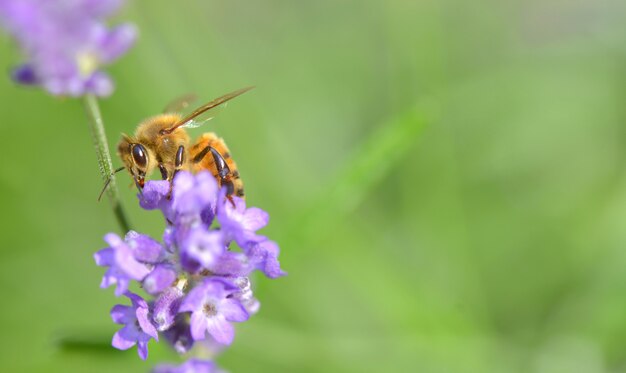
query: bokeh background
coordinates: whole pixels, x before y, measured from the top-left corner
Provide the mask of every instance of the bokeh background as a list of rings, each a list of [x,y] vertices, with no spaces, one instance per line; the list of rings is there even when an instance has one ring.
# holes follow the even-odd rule
[[[204,101],[252,83],[258,88],[233,102],[208,125],[227,140],[245,181],[249,202],[271,212],[271,224],[263,232],[281,244],[281,263],[290,276],[276,280],[255,277],[262,310],[251,321],[238,325],[235,343],[217,361],[232,372],[626,372],[626,2],[619,0],[442,0],[194,1],[134,0],[116,18],[136,23],[142,35],[133,50],[109,69],[117,84],[114,95],[100,103],[112,149],[123,132],[132,132],[139,120],[159,112],[172,97],[195,91]],[[2,372],[143,372],[158,362],[178,359],[162,344],[151,342],[149,361],[140,361],[135,350],[120,352],[108,347],[116,327],[109,318],[109,309],[118,302],[111,289],[98,289],[103,269],[95,266],[91,254],[104,246],[102,235],[118,229],[107,202],[95,203],[101,183],[81,101],[50,97],[41,91],[19,87],[0,78],[0,285],[0,365]],[[140,211],[127,174],[117,178],[135,229],[157,235],[164,225],[158,213]],[[9,37],[0,36],[0,65],[7,69],[21,60]]]

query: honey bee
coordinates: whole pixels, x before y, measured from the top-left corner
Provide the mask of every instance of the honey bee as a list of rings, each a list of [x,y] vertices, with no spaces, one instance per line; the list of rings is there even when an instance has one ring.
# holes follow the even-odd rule
[[[147,119],[140,123],[133,137],[122,133],[122,138],[117,147],[117,153],[125,166],[115,171],[127,169],[139,190],[143,189],[145,180],[155,169],[159,169],[162,179],[172,182],[177,172],[184,170],[196,173],[202,170],[209,170],[216,179],[220,187],[225,187],[227,197],[232,200],[232,195],[244,198],[244,188],[235,162],[232,158],[229,150],[222,138],[211,132],[202,134],[190,147],[190,138],[185,129],[197,127],[209,119],[203,121],[198,118],[211,109],[221,105],[253,88],[248,87],[227,94],[213,100],[201,106],[185,117],[175,112],[189,103],[187,97],[168,105],[164,113]]]

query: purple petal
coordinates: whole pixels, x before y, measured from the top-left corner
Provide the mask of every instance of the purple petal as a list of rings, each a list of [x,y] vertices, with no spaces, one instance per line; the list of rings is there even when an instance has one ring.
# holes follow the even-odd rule
[[[141,262],[154,264],[161,261],[164,254],[164,250],[159,242],[146,235],[140,234],[134,231],[131,231],[126,234],[125,240],[132,249],[134,258]]]
[[[138,354],[142,360],[146,360],[148,356],[148,353],[147,342],[143,341],[139,341],[137,344],[138,348]]]
[[[191,335],[190,325],[185,321],[183,317],[178,317],[174,325],[167,330],[163,332],[163,334],[167,342],[175,349],[177,353],[182,354],[186,353],[193,347],[194,341]]]
[[[215,264],[208,268],[214,274],[222,276],[236,277],[249,275],[254,268],[249,262],[248,258],[245,254],[238,252],[227,251],[218,258]]]
[[[152,295],[155,295],[161,292],[173,284],[176,279],[177,273],[171,265],[163,264],[158,264],[152,271],[149,275],[145,277],[142,283],[145,291]]]
[[[137,30],[135,26],[130,24],[123,24],[125,25],[120,25],[113,29],[105,33],[99,42],[99,56],[102,62],[108,63],[112,62],[127,52],[134,43],[137,36]]]
[[[139,201],[142,208],[147,210],[158,209],[163,209],[164,205],[169,204],[167,197],[170,191],[170,185],[169,181],[165,180],[153,180],[146,182],[143,191],[139,196]]]
[[[262,210],[257,208],[251,208],[246,211],[245,201],[237,197],[232,197],[235,205],[235,207],[225,199],[221,199],[218,205],[217,216],[221,229],[224,233],[226,241],[235,240],[239,246],[244,246],[250,242],[259,242],[263,240],[262,236],[257,236],[255,231],[260,228],[266,225],[269,219],[269,215]]]
[[[174,226],[168,225],[165,229],[163,235],[163,242],[166,250],[170,253],[174,253],[176,249],[175,244],[176,246],[176,238],[177,232]]]
[[[143,264],[135,260],[134,256],[130,248],[124,244],[124,245],[117,248],[115,252],[115,262],[118,268],[119,268],[130,278],[138,281],[143,280],[144,277],[149,274],[150,270]]]
[[[190,291],[184,299],[181,304],[179,308],[179,312],[192,312],[201,308],[204,302],[205,294],[205,290],[201,283]]]
[[[112,342],[112,346],[116,348],[121,350],[125,350],[130,348],[136,344],[136,339],[131,337],[133,337],[132,332],[129,331],[130,327],[126,326],[117,332],[113,336]]]
[[[249,315],[239,301],[232,299],[226,299],[220,306],[219,312],[224,316],[226,320],[236,322],[241,322],[245,321],[249,319]]]
[[[250,261],[255,267],[263,272],[268,278],[276,278],[287,275],[280,267],[278,260],[279,250],[278,246],[274,241],[266,240],[259,243],[250,242],[244,246],[244,250],[248,256]]]
[[[170,287],[160,294],[155,302],[153,319],[156,324],[159,331],[163,331],[169,329],[174,323],[179,310],[180,304],[184,295],[183,291],[176,287]]]
[[[39,80],[35,71],[32,66],[28,64],[24,64],[15,68],[12,72],[11,76],[14,81],[21,84],[28,85],[35,85],[40,84],[40,80]]]
[[[202,286],[207,297],[215,299],[221,299],[239,290],[239,288],[231,281],[225,278],[219,277],[212,277],[204,280]]]
[[[211,336],[218,342],[226,345],[230,345],[234,338],[234,327],[220,315],[215,315],[217,316],[206,319],[206,328]]]
[[[200,212],[201,220],[206,227],[210,227],[212,224],[215,217],[215,211],[212,205],[208,207],[203,210]]]
[[[246,210],[242,219],[242,223],[245,228],[249,230],[255,231],[267,225],[269,221],[269,214],[261,209],[253,207]],[[232,198],[237,198],[236,196]]]
[[[95,253],[94,256],[95,261],[98,266],[109,266],[113,265],[114,261],[114,250],[111,248],[105,248]]]
[[[109,233],[104,236],[105,243],[106,241],[109,245],[109,246],[114,248],[117,247],[124,245],[124,242],[117,234],[113,233]]]
[[[97,71],[85,82],[85,90],[96,95],[100,97],[107,97],[111,95],[114,89],[114,84],[109,75],[103,72]]]
[[[127,278],[123,277],[117,277],[113,283],[117,282],[117,286],[114,293],[118,297],[124,294],[127,290],[129,286],[129,281]]]
[[[149,314],[149,309],[141,307],[136,309],[136,316],[139,324],[143,332],[158,341],[158,333],[155,327],[151,322],[148,316]]]
[[[148,308],[148,304],[147,303],[142,297],[137,294],[136,294],[129,291],[124,294],[124,295],[130,299],[132,304],[134,308]]]
[[[204,314],[200,311],[192,313],[190,321],[192,339],[196,340],[200,340],[204,339],[207,329],[207,319]]]
[[[114,323],[121,324],[127,324],[131,322],[135,317],[134,310],[132,307],[121,305],[116,305],[111,309],[110,314]]]
[[[219,257],[226,249],[223,243],[222,234],[218,231],[206,231],[203,227],[199,227],[191,232],[183,244],[181,250],[182,253],[198,263],[205,268],[209,269],[212,267]]]
[[[203,171],[198,173],[195,177],[191,174],[187,172],[182,172],[178,173],[174,181],[172,201],[172,207],[178,214],[185,215],[192,215],[199,214],[203,211],[215,205],[215,201],[217,197],[217,183],[214,177],[207,171]]]

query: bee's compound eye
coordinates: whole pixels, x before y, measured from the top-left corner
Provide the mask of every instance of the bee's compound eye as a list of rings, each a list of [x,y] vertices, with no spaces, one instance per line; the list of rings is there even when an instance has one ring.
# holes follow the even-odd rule
[[[147,157],[145,148],[140,144],[134,144],[132,147],[132,153],[133,159],[136,165],[141,168],[145,168],[147,164]]]

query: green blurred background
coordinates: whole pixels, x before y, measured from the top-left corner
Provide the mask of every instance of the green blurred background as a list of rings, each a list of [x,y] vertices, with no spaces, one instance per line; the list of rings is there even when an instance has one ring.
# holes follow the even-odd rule
[[[290,276],[276,280],[255,277],[262,312],[238,327],[235,342],[217,361],[230,372],[626,372],[626,2],[619,0],[449,0],[185,1],[130,1],[117,20],[136,22],[142,36],[132,51],[109,69],[116,82],[116,94],[100,103],[112,149],[123,132],[132,132],[139,121],[160,111],[169,100],[185,92],[196,92],[204,101],[252,83],[257,89],[232,102],[209,126],[227,140],[245,181],[249,203],[269,211],[273,220],[263,232],[281,244],[281,263]],[[95,203],[101,183],[81,101],[55,98],[0,78],[0,204],[2,223],[0,238],[0,369],[4,372],[143,372],[158,362],[178,359],[164,344],[151,342],[149,361],[140,361],[134,349],[123,353],[107,346],[117,326],[111,322],[108,309],[118,302],[111,291],[97,288],[104,269],[95,266],[91,254],[104,246],[102,235],[118,229],[107,202]],[[158,213],[139,210],[128,175],[117,178],[135,229],[158,236],[164,225]],[[0,66],[7,68],[20,61],[12,42],[4,35],[0,39]]]

